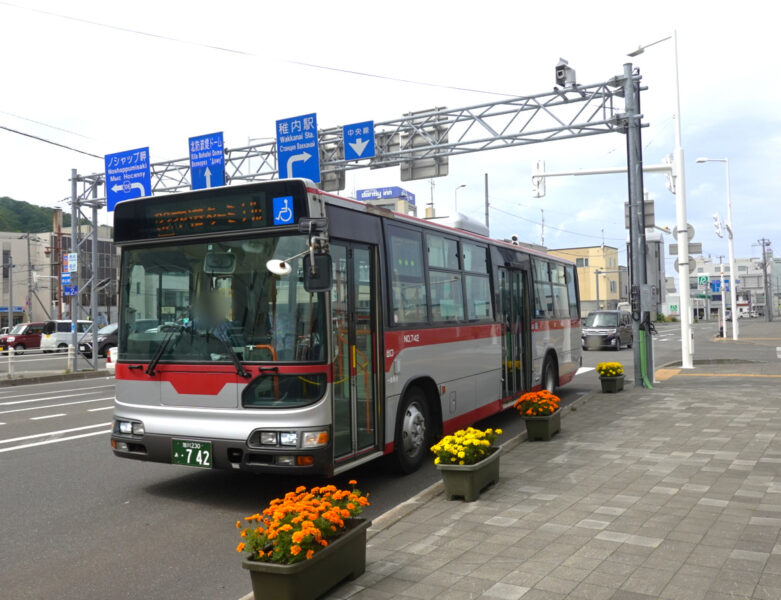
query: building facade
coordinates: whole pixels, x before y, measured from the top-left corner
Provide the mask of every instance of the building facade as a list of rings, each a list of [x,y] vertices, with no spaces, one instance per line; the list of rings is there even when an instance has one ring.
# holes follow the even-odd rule
[[[576,263],[577,268],[581,307],[581,313],[584,317],[590,312],[600,309],[615,309],[619,302],[625,302],[628,298],[628,287],[625,267],[618,264],[618,249],[611,246],[594,246],[588,247],[553,249],[546,251],[551,255],[570,260]]]

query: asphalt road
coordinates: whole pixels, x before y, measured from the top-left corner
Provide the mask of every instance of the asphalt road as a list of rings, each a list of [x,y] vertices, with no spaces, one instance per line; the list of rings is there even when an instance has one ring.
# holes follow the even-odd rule
[[[108,433],[112,415],[113,378],[96,379],[0,388],[0,531],[4,532],[0,552],[0,591],[3,598],[16,599],[55,597],[65,599],[139,598],[238,599],[249,592],[249,580],[234,549],[238,541],[235,521],[258,511],[270,500],[301,484],[301,479],[261,476],[235,472],[203,471],[187,468],[116,459],[110,451]],[[338,484],[354,478],[364,492],[368,491],[373,505],[364,513],[370,518],[377,517],[440,479],[438,473],[430,462],[413,475],[398,476],[384,458],[350,472],[334,481]],[[564,404],[599,387],[592,367],[603,360],[619,360],[627,369],[627,381],[631,381],[633,350],[584,352],[584,372],[559,391]],[[672,324],[660,326],[655,341],[656,365],[680,359],[680,328]],[[505,440],[524,429],[522,422],[511,410],[478,424],[505,428]],[[712,328],[701,328],[709,336]]]

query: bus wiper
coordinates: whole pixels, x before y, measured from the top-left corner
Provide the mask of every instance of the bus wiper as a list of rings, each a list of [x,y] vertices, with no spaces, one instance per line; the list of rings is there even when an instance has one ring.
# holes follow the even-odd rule
[[[248,378],[252,377],[251,373],[247,371],[244,367],[238,354],[234,349],[229,339],[227,339],[221,335],[214,335],[214,337],[222,342],[228,350],[232,361],[236,369],[236,373],[241,377]]]
[[[155,374],[155,368],[159,362],[164,352],[175,335],[181,334],[184,329],[183,325],[171,329],[161,343],[153,357],[145,370],[146,374],[151,376]]]

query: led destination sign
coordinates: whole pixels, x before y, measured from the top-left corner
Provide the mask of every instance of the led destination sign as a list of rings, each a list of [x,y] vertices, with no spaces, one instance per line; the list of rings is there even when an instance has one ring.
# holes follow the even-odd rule
[[[225,187],[208,191],[190,192],[167,196],[160,196],[118,203],[115,210],[114,222],[115,243],[135,241],[231,232],[267,228],[271,229],[285,225],[294,225],[300,217],[308,216],[305,185],[299,180],[284,180],[234,187]]]

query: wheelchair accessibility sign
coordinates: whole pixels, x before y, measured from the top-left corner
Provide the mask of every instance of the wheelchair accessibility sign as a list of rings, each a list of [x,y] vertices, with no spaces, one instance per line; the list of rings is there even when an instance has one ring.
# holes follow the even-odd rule
[[[289,225],[295,223],[295,217],[293,207],[293,196],[283,196],[279,197],[273,198],[273,225]]]

